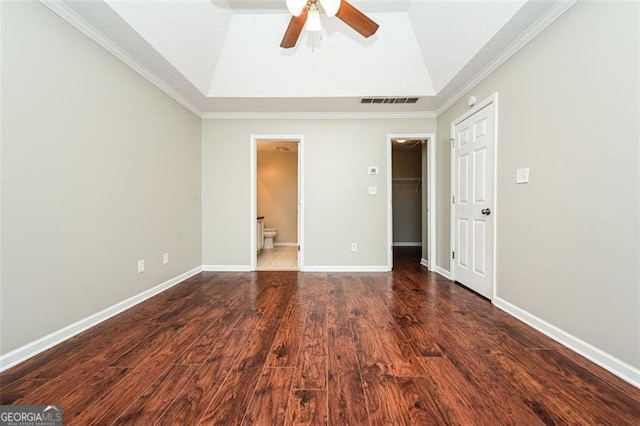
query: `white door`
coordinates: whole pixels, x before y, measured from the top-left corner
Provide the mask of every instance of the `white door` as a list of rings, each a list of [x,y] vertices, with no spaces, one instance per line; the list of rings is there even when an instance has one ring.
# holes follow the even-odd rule
[[[488,104],[453,126],[453,150],[455,162],[454,183],[454,217],[453,272],[455,280],[489,299],[493,299],[493,271],[494,239],[493,235],[494,185],[495,114],[495,101]]]

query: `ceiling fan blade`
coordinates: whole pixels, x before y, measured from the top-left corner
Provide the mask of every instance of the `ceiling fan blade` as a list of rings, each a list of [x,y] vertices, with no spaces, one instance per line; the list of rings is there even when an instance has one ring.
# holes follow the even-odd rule
[[[291,19],[283,38],[280,47],[283,48],[291,48],[295,46],[307,19],[308,7],[305,6],[305,8],[302,13],[297,17],[293,15]]]
[[[359,10],[345,0],[342,0],[341,5],[336,15],[341,20],[363,36],[367,38],[374,34],[380,26],[369,18]]]

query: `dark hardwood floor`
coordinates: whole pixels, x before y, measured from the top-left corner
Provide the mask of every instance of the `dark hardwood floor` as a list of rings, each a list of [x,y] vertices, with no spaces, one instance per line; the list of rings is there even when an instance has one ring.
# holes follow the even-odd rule
[[[416,250],[408,249],[396,252],[394,273],[308,273],[286,272],[236,273],[203,273],[1,374],[0,397],[2,404],[62,404],[65,424],[160,424],[278,425],[282,424],[381,425],[565,425],[640,425],[640,391],[492,306],[487,300],[419,266]]]

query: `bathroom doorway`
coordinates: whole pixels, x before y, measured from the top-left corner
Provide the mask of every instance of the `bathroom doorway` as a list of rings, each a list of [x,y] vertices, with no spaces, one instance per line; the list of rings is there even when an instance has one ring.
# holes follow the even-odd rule
[[[435,157],[434,134],[398,134],[388,136],[387,164],[389,169],[387,194],[388,198],[388,268],[393,269],[393,251],[402,251],[415,257],[417,262],[430,269],[435,268],[435,216],[431,213],[435,211]]]
[[[301,198],[302,190],[300,182],[302,160],[302,137],[253,136],[252,141],[252,150],[254,155],[252,209],[255,213],[255,232],[252,269],[260,271],[282,271],[299,270],[301,266]]]

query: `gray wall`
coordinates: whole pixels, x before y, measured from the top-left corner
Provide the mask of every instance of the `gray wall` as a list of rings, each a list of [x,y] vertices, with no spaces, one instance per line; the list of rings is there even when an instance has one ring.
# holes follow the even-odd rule
[[[386,230],[387,135],[393,133],[429,133],[435,131],[435,119],[416,119],[362,120],[337,119],[333,120],[203,120],[202,136],[203,204],[203,264],[208,265],[250,265],[250,217],[250,138],[252,134],[267,135],[304,135],[305,147],[304,181],[305,189],[305,202],[304,245],[306,266],[385,266],[387,261]],[[381,172],[376,176],[367,175],[367,166],[378,166]],[[373,185],[378,187],[378,196],[367,196],[367,187]],[[351,243],[358,243],[358,251],[354,254],[350,250]]]
[[[639,222],[638,105],[639,74],[638,63],[638,3],[579,2],[537,37],[438,118],[439,209],[438,214],[438,265],[449,269],[449,152],[450,122],[467,110],[466,100],[471,94],[483,100],[495,92],[499,92],[497,168],[497,296],[636,367],[640,366]],[[531,167],[530,184],[515,185],[515,170],[521,167]]]
[[[86,317],[176,276],[201,264],[200,141],[200,120],[38,2],[2,3],[2,218],[1,353],[5,353]],[[146,258],[146,273],[137,274],[137,259]],[[170,265],[162,266],[163,252],[170,252]]]

